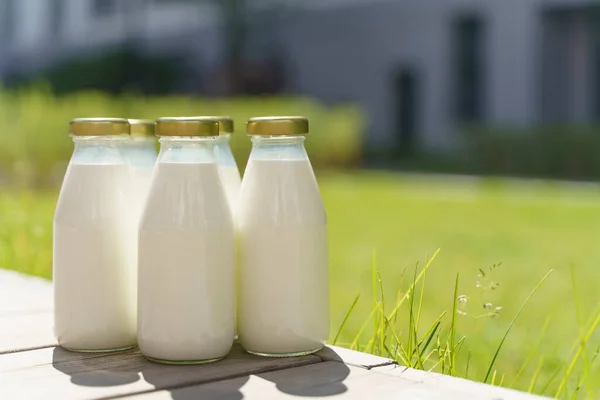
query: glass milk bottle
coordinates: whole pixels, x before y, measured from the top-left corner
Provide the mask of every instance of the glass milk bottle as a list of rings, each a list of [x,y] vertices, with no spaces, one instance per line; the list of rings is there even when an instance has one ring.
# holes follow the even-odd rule
[[[229,144],[231,136],[234,131],[234,121],[229,117],[210,117],[219,121],[219,130],[220,134],[215,145],[215,155],[221,174],[225,188],[228,201],[233,214],[235,213],[241,182],[241,178],[239,170]]]
[[[70,131],[75,147],[60,192],[54,217],[53,248],[53,273],[55,313],[55,334],[59,344],[69,350],[85,352],[117,351],[132,347],[136,344],[136,267],[130,263],[131,253],[136,251],[129,215],[130,198],[129,193],[129,169],[121,148],[129,134],[130,126],[127,120],[106,118],[73,119],[70,124]]]
[[[191,118],[159,118],[156,123],[156,134],[160,139],[161,146],[139,230],[138,342],[141,352],[150,360],[163,363],[184,364],[204,363],[218,360],[226,356],[232,346],[234,334],[234,227],[219,169],[214,156],[214,145],[219,134],[219,123],[213,119],[195,117]]]
[[[156,149],[155,122],[151,120],[133,119],[129,119],[130,127],[130,136],[123,147],[124,153],[130,167],[131,178],[132,204],[135,214],[141,215],[144,205],[149,187],[152,174],[156,160]]]
[[[252,136],[253,147],[242,184],[236,221],[238,237],[238,332],[241,344],[248,352],[265,356],[285,356],[309,354],[322,348],[329,333],[328,256],[327,243],[327,219],[315,176],[303,144],[308,128],[308,119],[301,117],[265,117],[250,119],[247,123],[247,133]]]

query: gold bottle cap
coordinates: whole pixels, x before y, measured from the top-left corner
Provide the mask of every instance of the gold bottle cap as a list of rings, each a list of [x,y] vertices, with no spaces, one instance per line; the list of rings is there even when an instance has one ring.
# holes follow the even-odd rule
[[[139,119],[129,119],[130,127],[130,133],[131,137],[154,137],[155,133],[155,122],[151,120]]]
[[[74,136],[107,136],[130,135],[130,125],[127,119],[119,118],[77,118],[70,121],[69,128],[70,134]]]
[[[268,117],[259,117],[251,118],[247,121],[246,128],[247,135],[269,136],[280,135],[304,135],[309,133],[309,125],[307,117],[295,116],[270,116]]]
[[[221,135],[224,134],[230,134],[234,132],[234,121],[231,117],[227,116],[208,116],[205,118],[209,118],[217,120],[219,123],[219,132]]]
[[[163,117],[156,120],[156,136],[186,136],[191,137],[200,136],[204,137],[217,136],[219,135],[219,122],[215,119],[211,117]]]

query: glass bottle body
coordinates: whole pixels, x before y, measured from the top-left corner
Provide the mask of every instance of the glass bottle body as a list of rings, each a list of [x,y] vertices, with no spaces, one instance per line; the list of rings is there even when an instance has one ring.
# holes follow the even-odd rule
[[[60,345],[70,350],[89,352],[112,351],[133,347],[136,342],[136,266],[131,263],[135,249],[135,226],[130,214],[129,169],[122,152],[124,137],[74,137],[75,148],[61,188],[54,217],[53,236],[53,272],[55,315],[55,335]]]
[[[238,280],[238,331],[241,344],[249,352],[266,356],[285,356],[307,354],[317,351],[324,345],[329,333],[329,317],[327,220],[324,207],[314,173],[303,145],[304,136],[259,136],[253,138],[253,147],[242,184],[236,223],[238,238],[239,273]]]
[[[143,355],[153,361],[176,364],[206,363],[223,358],[232,346],[234,334],[234,234],[233,223],[220,174],[214,155],[214,138],[163,137],[159,154],[139,228],[138,342]]]

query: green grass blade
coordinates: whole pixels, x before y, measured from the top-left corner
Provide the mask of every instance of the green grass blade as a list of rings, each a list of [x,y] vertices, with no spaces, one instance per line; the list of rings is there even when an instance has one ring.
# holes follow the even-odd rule
[[[436,341],[438,352],[438,363],[440,366],[440,371],[443,375],[444,371],[444,357],[443,352],[441,346],[440,335],[440,331],[438,331]],[[436,363],[432,369],[436,367],[437,365]]]
[[[587,355],[587,342],[585,339],[585,335],[583,323],[583,319],[576,280],[575,273],[573,266],[571,266],[571,274],[572,288],[576,313],[577,320],[579,331],[579,337],[580,341],[581,351],[583,362],[583,383],[581,383],[575,388],[574,396],[576,396],[582,386],[586,384],[588,380],[589,365],[589,361]],[[588,386],[588,398],[592,398],[591,394]]]
[[[588,331],[590,327],[594,324],[596,317],[596,316],[600,314],[600,302],[595,308],[586,322],[586,327],[585,331]],[[570,353],[575,351],[578,347],[580,343],[580,338],[578,337],[573,343],[570,349]]]
[[[510,387],[514,387],[515,384],[521,376],[529,364],[540,345],[551,320],[551,316],[548,316],[535,343],[523,364],[520,368],[512,382]]]
[[[423,358],[423,363],[426,364],[424,363],[428,362],[431,357],[436,351],[437,350],[433,349]]]
[[[432,324],[430,328],[426,331],[422,338],[419,342],[419,346],[422,344],[431,333],[435,326],[438,322],[441,323],[442,318],[446,315],[446,311],[445,311],[440,314]]]
[[[468,378],[469,374],[469,369],[471,358],[471,352],[470,350],[467,356],[467,359],[465,371],[465,379],[470,379]]]
[[[407,297],[406,294],[411,294],[410,293],[415,286],[411,283],[405,294],[400,296],[398,298],[397,304],[388,317],[387,319],[396,321],[397,312],[403,304]],[[417,284],[430,267],[440,251],[440,249],[437,249],[433,256],[429,259],[425,266],[417,276],[416,280]],[[398,291],[399,295],[402,292]]]
[[[407,292],[409,299],[408,307],[409,317],[408,338],[407,347],[407,351],[411,358],[412,363],[412,358],[415,351],[413,344],[416,343],[414,323],[415,322],[413,313],[414,309],[414,288],[416,283],[417,275],[417,265],[415,269],[412,283],[411,284],[409,292]]]
[[[463,336],[457,343],[454,348],[454,354],[457,356],[460,352],[464,343],[466,340],[466,336]]]
[[[574,369],[578,359],[581,355],[582,350],[581,345],[577,351],[567,369],[559,387],[556,394],[556,397],[559,397],[565,389],[569,378]],[[595,319],[588,331],[584,339],[587,342],[597,327],[600,322],[600,314],[598,314]]]
[[[366,347],[368,349],[367,352],[371,354],[374,354],[374,348],[377,341],[377,337],[375,333],[374,335],[372,335],[367,344]]]
[[[385,352],[389,358],[397,362],[396,357],[397,357],[396,354],[392,353],[392,352],[387,345],[388,344],[384,344],[384,348]]]
[[[541,280],[534,288],[522,304],[510,323],[491,361],[484,379],[483,382],[487,383],[488,380],[496,360],[508,335],[520,314],[529,300],[550,275],[554,270],[550,270]]]
[[[416,356],[416,364],[419,369],[423,370],[425,368],[424,367],[422,363],[421,355],[417,341],[418,334],[417,329],[417,327],[414,320],[414,313],[412,309],[410,311],[410,315],[412,330],[412,334],[409,336],[414,339],[414,348],[413,350]],[[412,303],[411,302],[411,308],[412,307]],[[412,355],[412,351],[410,354]]]
[[[557,367],[539,393],[541,395],[543,395],[548,389],[550,385],[558,375],[558,374],[562,369],[562,364],[561,366]]]
[[[393,337],[394,342],[395,341],[396,345],[400,350],[399,354],[402,356],[402,360],[405,366],[411,366],[411,362],[410,361],[407,353],[405,352],[403,347],[399,335],[398,337],[389,320],[389,319],[385,318],[385,323],[386,323],[391,327],[390,332],[391,330]],[[399,361],[395,359],[393,359],[397,362]]]
[[[425,353],[433,338],[438,329],[441,325],[441,321],[437,321],[434,325],[432,331],[430,327],[431,332],[427,337],[427,339],[425,343],[421,349],[420,350],[421,354]],[[417,349],[419,346],[418,344]]]
[[[396,325],[397,319],[398,314],[397,311],[400,307],[403,301],[404,296],[400,288],[397,292],[396,300],[396,304],[389,318],[392,323],[392,328],[393,330]]]
[[[338,330],[332,343],[334,345],[336,345],[338,339],[345,327],[348,320],[350,316],[354,310],[361,296],[361,293],[358,293],[342,322]]]
[[[459,274],[456,275],[455,286],[453,296],[453,307],[451,323],[450,330],[450,347],[451,351],[454,351],[456,330],[456,317],[457,313],[458,293],[459,278]],[[449,360],[450,375],[455,375],[455,358],[453,354],[451,354]]]
[[[421,286],[419,302],[418,311],[416,321],[416,325],[419,326],[421,315],[422,306],[423,302],[423,298],[425,290],[426,275],[426,271],[424,271],[423,276],[421,280]]]
[[[372,259],[372,267],[371,271],[372,285],[372,308],[375,309],[377,305],[377,267],[376,252],[377,251],[373,250]],[[375,318],[373,327],[374,329],[374,333],[377,332],[377,318]]]
[[[538,365],[530,382],[530,384],[528,388],[528,393],[532,393],[534,390],[537,383],[537,381],[543,365],[543,357],[541,357]]]
[[[378,272],[376,277],[378,278],[381,296],[381,315],[379,325],[380,329],[379,338],[379,353],[383,352],[384,342],[385,344],[386,336],[387,326],[384,321],[385,317],[385,302],[384,291],[381,276]]]
[[[357,346],[358,341],[360,338],[368,323],[378,309],[378,307],[374,308],[373,308],[371,312],[359,330],[353,341],[352,341],[350,349],[355,349],[356,344]]]
[[[400,354],[402,358],[404,365],[408,367],[412,367],[411,357],[408,354],[402,345],[402,341],[401,343],[400,338],[396,333],[396,332],[392,327],[391,331],[394,336],[394,338],[393,338],[396,343],[396,348],[397,346],[400,350]],[[389,320],[385,317],[385,322],[389,325],[391,324]],[[395,361],[398,362],[397,358]]]
[[[590,371],[597,358],[600,352],[600,346],[599,346],[590,361],[589,367]],[[589,375],[585,374],[580,380],[578,386],[578,388],[582,387],[584,383],[584,381],[587,377]],[[591,392],[591,385],[588,385],[588,388]],[[588,393],[588,398],[591,398],[590,393]]]

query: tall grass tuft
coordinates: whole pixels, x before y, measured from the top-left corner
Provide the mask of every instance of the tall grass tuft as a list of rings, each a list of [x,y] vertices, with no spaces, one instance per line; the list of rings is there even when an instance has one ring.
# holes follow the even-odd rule
[[[467,350],[467,357],[459,357],[464,347],[468,349],[471,338],[461,335],[460,317],[469,314],[459,308],[467,302],[468,296],[460,294],[460,279],[457,273],[454,283],[451,312],[444,310],[429,324],[422,328],[426,277],[433,262],[439,254],[439,248],[426,262],[422,268],[416,265],[409,285],[405,290],[399,289],[392,309],[386,309],[383,279],[377,267],[377,258],[374,252],[371,270],[371,311],[347,348],[390,358],[400,364],[412,368],[467,378],[473,374],[471,363],[471,350]],[[558,398],[577,398],[582,392],[592,399],[594,391],[589,378],[589,373],[600,352],[600,346],[589,356],[587,350],[590,339],[600,323],[600,306],[593,313],[592,319],[584,323],[581,308],[578,300],[574,272],[572,278],[575,306],[580,328],[580,336],[571,349],[572,356],[555,370],[550,379],[541,386],[539,380],[545,361],[543,356],[536,356],[543,343],[543,339],[552,321],[551,316],[547,316],[534,344],[518,371],[500,371],[494,368],[501,354],[507,339],[529,301],[543,285],[554,270],[550,270],[539,281],[524,300],[504,331],[502,338],[496,347],[490,350],[491,357],[485,373],[480,376],[480,381],[498,386],[514,387],[520,380],[526,379],[528,392],[544,394],[563,370],[563,377],[554,395]],[[485,288],[497,289],[500,284],[491,279],[490,274],[501,264],[495,264],[487,270],[479,269],[479,280],[476,285],[479,289]],[[352,318],[361,297],[359,292],[346,314],[333,340],[335,345],[347,328],[348,321]],[[485,317],[494,318],[498,316],[502,307],[494,307],[490,302],[483,302],[484,313],[472,316],[475,321]],[[368,324],[372,324],[373,330],[368,337],[364,337]],[[571,379],[575,368],[579,366],[577,379]],[[568,396],[569,384],[574,391]],[[529,368],[536,357],[535,366]]]

